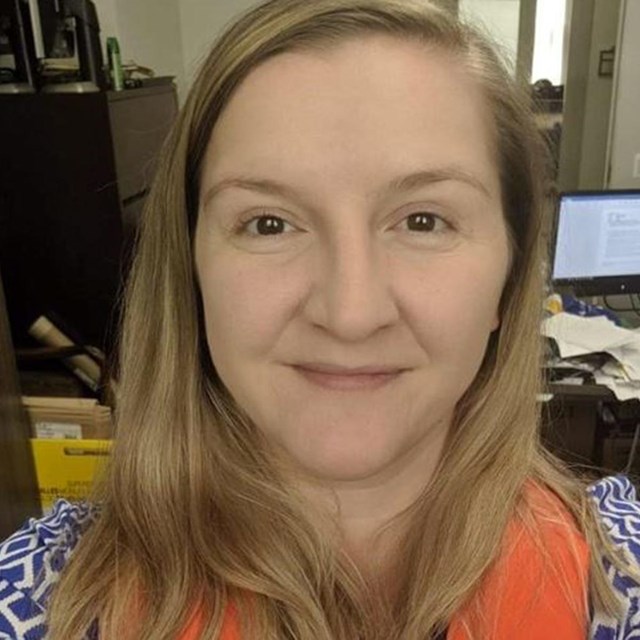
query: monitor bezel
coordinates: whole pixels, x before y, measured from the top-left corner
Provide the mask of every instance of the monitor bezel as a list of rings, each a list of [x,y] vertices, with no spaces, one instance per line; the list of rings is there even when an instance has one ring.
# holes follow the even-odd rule
[[[555,265],[558,232],[559,228],[560,208],[563,198],[567,197],[612,196],[612,197],[630,195],[640,197],[640,189],[612,189],[610,190],[576,190],[560,192],[557,198],[553,223],[552,245],[550,255],[551,260],[550,267],[550,278],[554,289],[570,288],[577,295],[592,296],[623,295],[636,294],[640,293],[640,275],[601,276],[585,278],[554,278],[553,273]]]

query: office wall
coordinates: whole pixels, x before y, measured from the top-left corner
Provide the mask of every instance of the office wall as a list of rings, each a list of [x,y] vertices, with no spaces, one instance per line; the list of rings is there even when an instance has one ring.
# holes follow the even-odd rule
[[[94,0],[100,18],[103,44],[107,36],[114,35],[119,39],[124,60],[133,59],[140,64],[154,69],[158,75],[176,75],[180,101],[183,101],[196,70],[214,40],[229,22],[239,14],[260,0]]]
[[[517,56],[520,6],[520,0],[459,0],[459,11],[461,16],[481,25],[494,39],[502,48],[505,56],[514,69]]]
[[[582,150],[585,132],[585,109],[589,77],[590,57],[592,46],[591,40],[596,0],[580,0],[572,3],[571,10],[566,17],[569,21],[567,71],[564,98],[563,124],[559,165],[558,185],[561,191],[575,190],[579,188],[581,162],[583,157]]]
[[[97,10],[101,31],[101,37],[104,49],[106,37],[116,35],[118,30],[117,26],[116,9],[115,0],[93,0]]]
[[[176,77],[179,93],[183,90],[185,72],[184,67],[180,14],[177,0],[116,0],[117,22],[123,60],[132,59],[144,66],[149,66],[159,75],[171,75]]]
[[[617,76],[615,80],[613,118],[610,139],[610,188],[640,188],[640,74],[638,70],[638,62],[640,55],[640,0],[623,0],[621,12],[622,17],[617,56]]]
[[[107,36],[116,36],[119,41],[123,61],[133,60],[139,64],[153,69],[158,76],[175,75],[179,94],[183,95],[185,91],[185,70],[178,0],[94,0],[100,20],[103,45]]]
[[[621,0],[596,0],[595,4],[591,40],[591,47],[584,110],[584,122],[578,185],[579,189],[603,189],[606,179],[606,153],[613,93],[613,77],[600,77],[598,70],[601,51],[610,49],[616,45]]]
[[[258,0],[177,0],[180,14],[181,34],[185,71],[186,84],[189,85],[193,78],[198,66],[208,51],[213,41],[229,23],[243,11],[256,4]],[[126,2],[130,0],[121,0]]]

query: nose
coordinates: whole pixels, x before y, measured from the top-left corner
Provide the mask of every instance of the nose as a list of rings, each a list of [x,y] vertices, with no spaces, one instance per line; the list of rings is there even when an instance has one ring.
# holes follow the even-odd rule
[[[338,339],[351,342],[361,341],[379,330],[396,322],[399,314],[393,294],[392,275],[384,248],[371,234],[371,230],[345,232],[320,253],[317,272],[312,279],[313,284],[305,306],[306,317],[314,324],[325,329]]]

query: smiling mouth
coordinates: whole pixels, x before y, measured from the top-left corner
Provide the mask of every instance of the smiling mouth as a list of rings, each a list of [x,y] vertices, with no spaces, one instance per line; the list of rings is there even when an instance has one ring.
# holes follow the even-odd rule
[[[306,380],[314,385],[333,390],[375,390],[381,388],[398,378],[405,370],[399,369],[390,371],[367,373],[358,373],[344,372],[344,373],[320,371],[300,366],[292,367]]]

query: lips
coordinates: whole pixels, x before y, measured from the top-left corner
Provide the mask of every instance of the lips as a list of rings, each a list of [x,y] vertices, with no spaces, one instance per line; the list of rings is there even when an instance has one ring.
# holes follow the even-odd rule
[[[384,365],[368,365],[357,367],[349,367],[325,363],[301,363],[293,366],[305,370],[324,374],[339,375],[345,376],[350,375],[385,375],[398,373],[405,369],[401,367]]]
[[[405,369],[376,366],[369,366],[354,368],[344,368],[337,365],[315,364],[295,365],[294,369],[307,381],[314,385],[329,389],[346,391],[353,390],[376,390],[388,384],[400,376]]]

